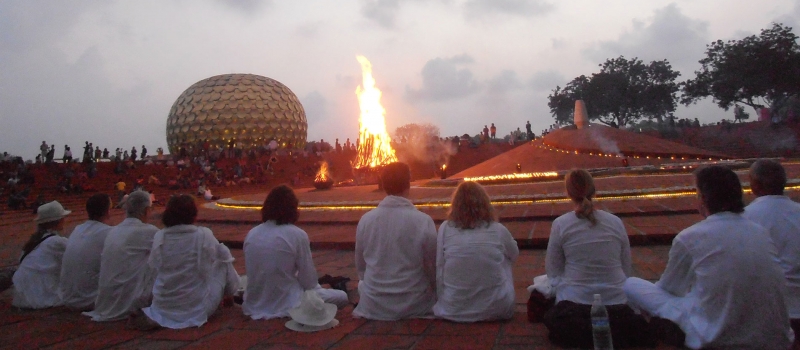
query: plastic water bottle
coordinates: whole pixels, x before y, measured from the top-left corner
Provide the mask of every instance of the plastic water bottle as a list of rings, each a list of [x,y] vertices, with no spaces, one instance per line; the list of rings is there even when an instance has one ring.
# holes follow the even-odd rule
[[[606,350],[608,349],[613,350],[613,347],[611,331],[607,310],[602,301],[600,294],[594,294],[594,298],[590,313],[591,317],[592,328],[594,348],[596,350]]]

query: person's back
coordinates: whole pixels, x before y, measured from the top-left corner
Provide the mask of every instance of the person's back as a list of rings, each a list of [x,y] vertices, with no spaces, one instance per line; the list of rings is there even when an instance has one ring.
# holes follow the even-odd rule
[[[102,253],[97,297],[94,311],[85,314],[95,321],[110,321],[125,318],[133,310],[147,305],[151,296],[154,277],[154,270],[146,263],[152,249],[153,237],[158,230],[156,226],[142,222],[147,219],[149,213],[150,197],[148,193],[141,191],[134,191],[128,198],[125,205],[128,216],[124,221],[110,229],[104,244]]]
[[[410,176],[407,165],[400,163],[394,163],[386,166],[381,180],[388,195],[380,203],[378,207],[365,214],[360,220],[357,227],[356,240],[355,262],[360,281],[359,286],[360,302],[353,312],[355,316],[381,320],[394,320],[403,318],[430,316],[434,302],[436,233],[433,221],[429,216],[417,210],[411,202],[403,197],[408,195]],[[389,183],[399,177],[399,185]]]
[[[60,275],[59,288],[59,294],[64,305],[72,309],[85,310],[93,308],[97,293],[100,268],[100,259],[105,240],[111,228],[102,221],[108,218],[108,211],[111,203],[109,197],[103,194],[96,194],[89,198],[86,206],[90,219],[77,226],[70,235],[67,244],[63,257]]]
[[[692,259],[683,263],[691,264],[693,272],[691,280],[681,279],[687,284],[691,283],[691,290],[685,295],[696,303],[690,312],[686,324],[693,330],[684,330],[687,334],[687,345],[695,344],[688,335],[693,334],[699,337],[699,345],[726,348],[744,345],[766,348],[785,341],[787,328],[777,325],[790,323],[785,312],[783,275],[775,261],[776,251],[765,229],[735,213],[725,212],[715,214],[683,231],[674,240],[672,249],[684,249]],[[687,292],[675,287],[681,285],[671,283],[670,277],[665,274],[656,285],[677,295]]]

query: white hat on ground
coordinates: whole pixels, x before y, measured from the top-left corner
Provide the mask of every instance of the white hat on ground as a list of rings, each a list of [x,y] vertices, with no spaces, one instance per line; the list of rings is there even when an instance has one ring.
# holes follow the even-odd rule
[[[288,310],[292,319],[285,324],[286,327],[293,330],[303,332],[313,332],[328,329],[338,325],[339,321],[334,318],[337,311],[337,306],[329,303],[325,303],[314,290],[307,290],[304,293],[299,306]]]
[[[69,210],[65,210],[61,204],[57,201],[53,201],[42,205],[38,207],[37,212],[37,216],[34,221],[38,224],[41,224],[45,223],[59,220],[71,213]]]

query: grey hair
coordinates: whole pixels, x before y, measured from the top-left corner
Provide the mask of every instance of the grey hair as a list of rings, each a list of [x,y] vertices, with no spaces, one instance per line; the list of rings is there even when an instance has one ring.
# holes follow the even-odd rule
[[[787,176],[785,170],[779,162],[771,159],[759,159],[751,165],[749,172],[751,181],[753,182],[757,182],[765,192],[770,195],[782,195],[787,181]]]
[[[126,213],[128,217],[139,217],[145,214],[146,208],[151,207],[150,194],[147,192],[142,190],[138,190],[133,192],[128,196],[125,206]]]

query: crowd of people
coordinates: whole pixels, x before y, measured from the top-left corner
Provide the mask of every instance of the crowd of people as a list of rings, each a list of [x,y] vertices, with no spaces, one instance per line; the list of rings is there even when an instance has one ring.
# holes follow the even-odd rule
[[[535,278],[527,310],[529,319],[543,321],[554,344],[567,347],[592,347],[590,308],[595,300],[607,305],[614,347],[653,346],[658,342],[693,348],[736,348],[789,349],[800,322],[800,205],[783,195],[787,175],[779,162],[758,159],[749,170],[750,183],[757,198],[745,208],[739,177],[729,168],[716,165],[700,168],[694,173],[699,212],[704,219],[679,233],[673,241],[667,266],[659,281],[652,283],[633,276],[630,245],[623,222],[613,214],[594,208],[595,184],[586,170],[571,170],[565,177],[565,190],[575,208],[553,221],[546,257],[546,275]],[[128,318],[139,329],[201,327],[221,303],[242,302],[242,313],[254,319],[291,317],[289,328],[306,331],[321,330],[335,326],[334,312],[355,300],[346,285],[329,283],[335,288],[323,288],[312,260],[308,235],[297,225],[299,200],[291,188],[283,184],[272,189],[263,202],[260,224],[248,232],[243,245],[248,282],[241,281],[233,266],[231,253],[207,228],[194,225],[198,210],[192,195],[172,196],[162,217],[163,229],[147,224],[151,204],[148,192],[131,192],[125,203],[127,219],[115,227],[106,226],[110,201],[107,195],[93,195],[86,203],[89,220],[75,228],[68,240],[62,236],[64,217],[71,214],[55,201],[38,207],[37,229],[23,248],[19,268],[13,276],[14,307],[39,308],[63,305],[83,312],[97,322]],[[511,268],[520,253],[515,240],[499,221],[486,190],[476,182],[464,181],[454,190],[446,220],[437,229],[431,217],[417,209],[410,200],[410,169],[405,163],[392,163],[384,167],[380,179],[386,197],[358,221],[355,239],[355,266],[359,281],[353,316],[383,321],[435,317],[457,322],[508,320],[514,315],[515,292]]]

